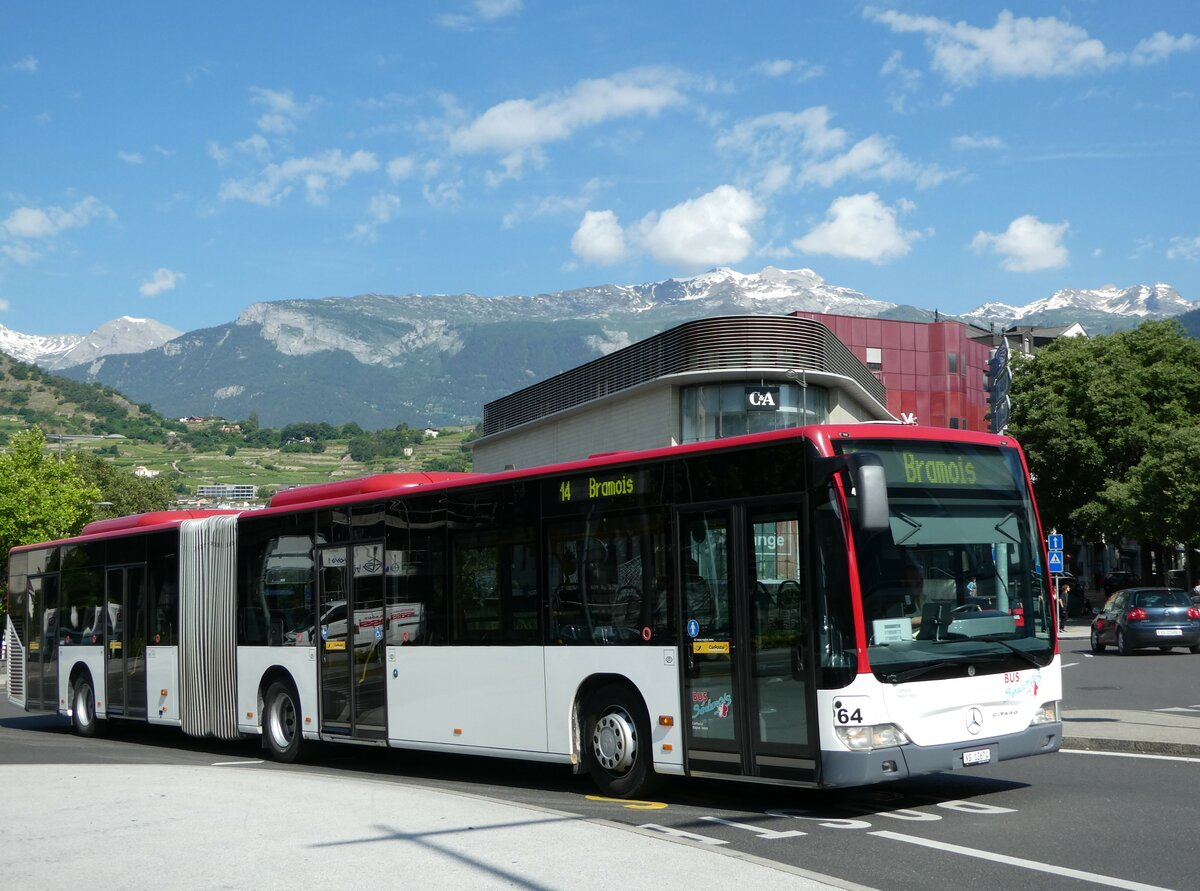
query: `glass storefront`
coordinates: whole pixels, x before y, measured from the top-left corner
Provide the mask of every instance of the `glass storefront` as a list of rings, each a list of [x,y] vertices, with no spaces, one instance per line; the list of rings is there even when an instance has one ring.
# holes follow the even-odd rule
[[[680,388],[681,422],[681,443],[688,443],[812,424],[828,422],[828,394],[826,388],[810,385],[802,387],[794,383],[774,382],[769,383],[740,381]]]

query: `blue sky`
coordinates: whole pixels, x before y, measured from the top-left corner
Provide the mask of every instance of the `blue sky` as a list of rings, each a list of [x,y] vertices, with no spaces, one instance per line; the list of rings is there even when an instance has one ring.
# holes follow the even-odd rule
[[[121,314],[155,318],[184,331],[224,323],[256,301],[370,293],[536,294],[602,283],[635,283],[694,274],[715,266],[811,268],[831,282],[886,300],[954,313],[994,300],[1020,305],[1061,288],[1165,282],[1200,301],[1200,16],[1193,0],[1072,0],[1064,3],[836,2],[550,2],[546,0],[449,0],[437,3],[210,3],[203,4],[5,3],[0,11],[0,324],[31,334],[82,333]]]

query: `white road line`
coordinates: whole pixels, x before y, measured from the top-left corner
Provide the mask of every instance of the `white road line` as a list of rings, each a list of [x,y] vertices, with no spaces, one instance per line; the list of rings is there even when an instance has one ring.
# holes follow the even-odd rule
[[[1066,663],[1061,666],[1063,668],[1072,667],[1077,665],[1081,663],[1075,662],[1071,662],[1073,663]]]
[[[1200,758],[1185,756],[1162,755],[1158,754],[1120,752],[1100,750],[1080,750],[1064,748],[1059,750],[1062,753],[1143,759],[1175,761],[1190,763],[1200,763]]]
[[[222,762],[217,762],[210,765],[211,766],[246,766],[266,763],[262,760],[242,760],[244,761]]]
[[[1155,712],[1175,712],[1192,713],[1197,710],[1195,706],[1189,707],[1173,707],[1154,709]]]
[[[1051,874],[1078,879],[1092,885],[1101,885],[1137,891],[1170,891],[1162,887],[1100,875],[1093,873],[971,848],[901,834],[884,830],[872,832],[872,835],[943,851]]]

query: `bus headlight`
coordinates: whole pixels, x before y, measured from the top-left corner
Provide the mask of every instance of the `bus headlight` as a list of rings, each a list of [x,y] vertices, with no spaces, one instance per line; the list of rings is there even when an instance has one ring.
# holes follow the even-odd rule
[[[909,743],[909,738],[900,728],[892,723],[865,726],[839,726],[835,728],[838,737],[847,748],[857,751],[867,751],[878,748],[892,747]]]
[[[1059,710],[1059,701],[1052,701],[1043,704],[1038,708],[1030,722],[1031,726],[1042,724],[1057,723],[1060,721]]]

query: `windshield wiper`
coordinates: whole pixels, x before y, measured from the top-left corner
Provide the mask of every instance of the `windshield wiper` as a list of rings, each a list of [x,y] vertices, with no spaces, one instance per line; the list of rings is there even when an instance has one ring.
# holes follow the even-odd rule
[[[1033,655],[1017,647],[1006,640],[992,635],[994,636],[981,636],[972,638],[973,641],[980,641],[999,644],[1035,667],[1040,668],[1047,664],[1039,662]]]
[[[912,668],[902,672],[895,672],[882,676],[885,682],[894,684],[909,680],[952,666],[962,666],[982,661],[978,659],[957,659],[955,660],[941,660]]]

